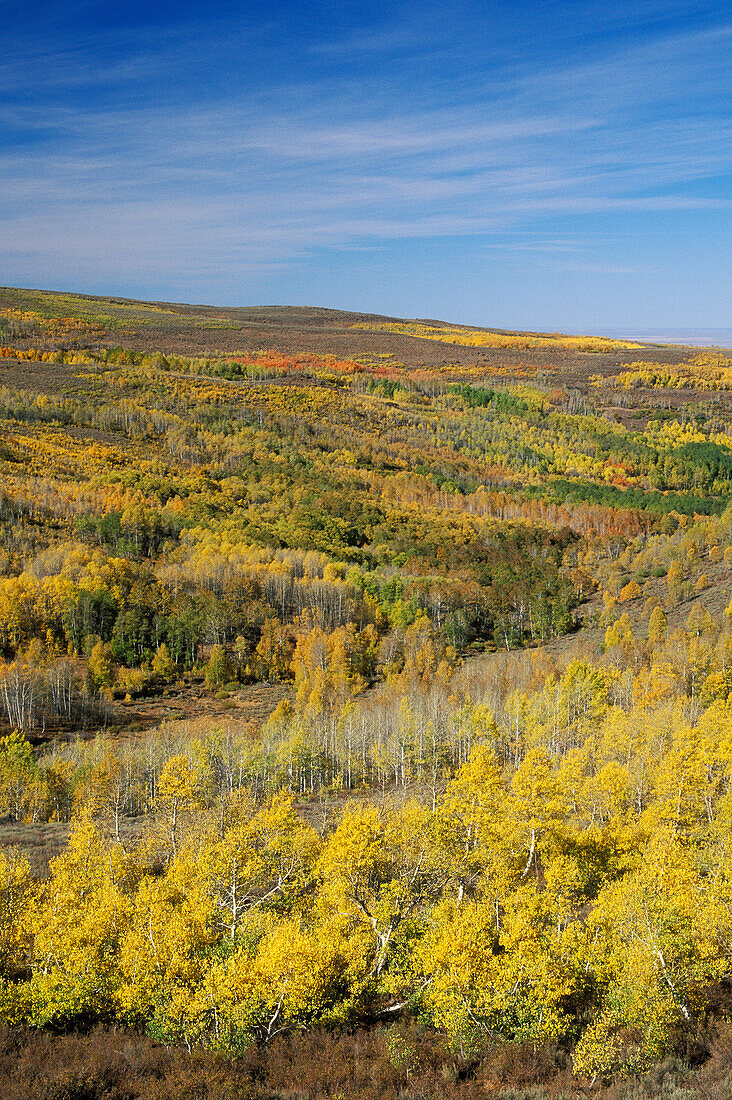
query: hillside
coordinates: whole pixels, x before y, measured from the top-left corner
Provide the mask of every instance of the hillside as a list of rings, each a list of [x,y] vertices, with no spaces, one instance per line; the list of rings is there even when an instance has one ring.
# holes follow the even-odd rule
[[[32,572],[42,590],[57,566],[45,563],[57,546],[88,559],[93,550],[123,562],[128,589],[142,570],[155,605],[131,642],[122,637],[124,615],[71,628],[61,610],[21,635],[7,618],[3,633],[6,656],[47,632],[82,656],[85,636],[99,637],[122,667],[150,662],[163,641],[183,671],[201,660],[213,644],[240,641],[236,675],[255,680],[272,669],[254,666],[264,621],[289,623],[316,607],[301,574],[313,570],[327,627],[371,623],[379,636],[426,613],[445,643],[458,652],[542,642],[581,623],[600,541],[675,526],[665,515],[719,514],[726,506],[732,477],[732,456],[724,430],[731,372],[724,354],[462,328],[322,310],[265,308],[230,310],[4,290],[1,321],[9,343],[2,349],[4,569],[12,578],[38,557]],[[185,637],[177,633],[180,597],[170,593],[172,575],[188,577],[185,599],[196,604]],[[243,568],[253,587],[238,616],[232,613],[227,588]],[[85,587],[88,562],[77,561],[73,583]],[[258,350],[246,350],[256,330]],[[351,357],[337,358],[345,341]],[[324,610],[331,597],[340,610]]]
[[[476,1096],[510,1087],[615,1089],[677,1055],[676,1082],[694,1097],[722,1083],[724,1027],[731,986],[730,751],[732,728],[732,353],[582,336],[530,333],[311,308],[215,308],[0,288],[0,895],[0,1011],[11,1024],[67,1031],[102,1024],[145,1030],[157,1041],[203,1051],[190,1080],[222,1054],[247,1058],[252,1073],[236,1095],[272,1098],[286,1088],[279,1065],[301,1058],[302,1095],[335,1095],[349,1085],[318,1066],[318,1046],[364,1064],[358,1095]],[[707,1061],[718,1077],[694,1078],[689,1065]],[[97,1037],[98,1058],[112,1058],[106,1039]]]
[[[346,358],[391,352],[396,360],[410,366],[438,366],[448,359],[462,365],[474,363],[477,359],[493,362],[490,345],[477,356],[475,346],[450,343],[449,350],[431,337],[419,335],[419,329],[454,329],[457,335],[470,339],[481,333],[491,336],[524,338],[528,347],[540,334],[477,329],[429,319],[419,321],[322,308],[272,306],[231,308],[136,301],[0,287],[0,309],[26,311],[48,318],[76,317],[97,328],[102,347],[121,342],[139,351],[165,350],[194,356],[268,349],[286,354],[311,353]],[[601,373],[611,369],[623,360],[624,342],[589,338],[594,345],[595,363]],[[542,347],[542,362],[570,362],[581,372],[582,354],[572,355],[573,348],[558,340],[555,346]],[[684,349],[643,345],[652,361],[675,363],[684,357]],[[504,354],[494,362],[520,361],[523,348],[501,347],[496,348]],[[627,342],[625,348],[639,348],[638,342]]]

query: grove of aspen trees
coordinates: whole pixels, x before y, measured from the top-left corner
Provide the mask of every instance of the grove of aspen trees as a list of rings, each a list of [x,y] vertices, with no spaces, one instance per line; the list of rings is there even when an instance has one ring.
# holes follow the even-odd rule
[[[619,1087],[673,1058],[703,1062],[732,1002],[732,356],[579,337],[509,335],[385,319],[343,320],[331,345],[302,324],[302,352],[284,345],[274,318],[255,347],[240,315],[3,289],[0,307],[0,1017],[9,1027],[64,1034],[95,1027],[135,1029],[166,1045],[240,1058],[297,1034],[342,1036],[378,1028],[408,1097],[417,1028],[438,1039],[472,1088],[490,1050],[550,1048],[578,1089]]]

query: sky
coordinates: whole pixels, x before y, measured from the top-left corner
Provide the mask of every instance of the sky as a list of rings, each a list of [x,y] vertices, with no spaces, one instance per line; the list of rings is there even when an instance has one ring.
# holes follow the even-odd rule
[[[314,305],[507,328],[576,332],[732,329],[732,8],[715,0],[499,0],[495,2],[242,2],[175,0],[0,0],[0,284],[219,305]]]

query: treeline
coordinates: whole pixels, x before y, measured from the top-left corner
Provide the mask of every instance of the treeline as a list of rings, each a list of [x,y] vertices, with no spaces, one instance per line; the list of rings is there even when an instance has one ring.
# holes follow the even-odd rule
[[[47,726],[59,726],[81,730],[106,725],[112,716],[108,695],[100,694],[95,679],[95,651],[87,665],[66,656],[49,655],[38,642],[30,646],[22,658],[9,663],[0,662],[0,711],[11,730],[27,730],[43,735]]]
[[[630,390],[642,388],[687,389],[728,391],[732,385],[732,360],[722,353],[708,351],[697,355],[675,366],[641,361],[630,362],[622,374],[605,378],[596,377],[592,380],[595,385],[611,385],[616,388]]]

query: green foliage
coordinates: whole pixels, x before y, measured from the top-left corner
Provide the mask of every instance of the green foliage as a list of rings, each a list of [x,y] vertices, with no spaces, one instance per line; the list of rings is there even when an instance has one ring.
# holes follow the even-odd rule
[[[450,386],[449,392],[460,396],[469,408],[491,409],[500,414],[521,416],[529,411],[530,406],[526,400],[509,392],[465,385],[461,386]]]

